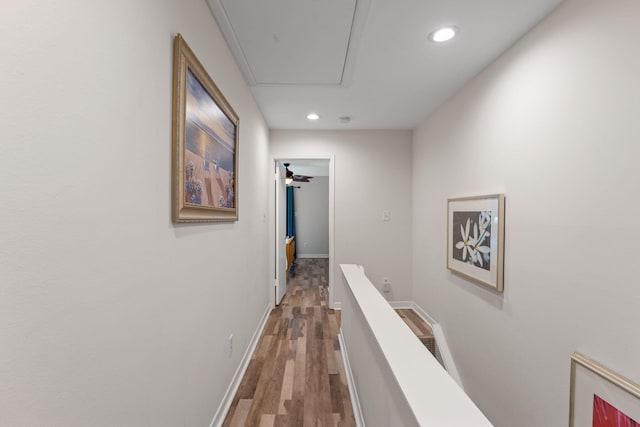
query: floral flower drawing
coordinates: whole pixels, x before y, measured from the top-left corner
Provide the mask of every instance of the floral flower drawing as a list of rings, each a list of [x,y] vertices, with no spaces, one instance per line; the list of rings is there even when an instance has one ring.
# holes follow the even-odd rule
[[[185,201],[189,203],[201,205],[202,203],[202,196],[203,186],[202,181],[195,179],[194,175],[195,169],[193,162],[189,162],[186,166],[185,171]]]
[[[482,211],[480,212],[453,212],[453,229],[455,245],[453,249],[453,259],[470,264],[488,271],[490,270],[491,255],[490,242],[492,211]]]

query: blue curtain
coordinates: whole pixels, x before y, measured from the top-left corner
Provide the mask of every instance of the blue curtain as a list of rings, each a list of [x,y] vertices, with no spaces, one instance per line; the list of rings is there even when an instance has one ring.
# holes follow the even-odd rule
[[[294,187],[290,186],[287,189],[287,236],[295,236],[296,232],[294,209]]]

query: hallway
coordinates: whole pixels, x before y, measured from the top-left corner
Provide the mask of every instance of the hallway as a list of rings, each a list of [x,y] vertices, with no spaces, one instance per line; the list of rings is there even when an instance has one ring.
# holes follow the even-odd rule
[[[340,321],[340,313],[327,308],[328,259],[298,259],[288,279],[287,292],[281,305],[273,310],[268,319],[258,345],[244,376],[225,420],[224,426],[261,426],[355,426],[355,422],[337,335]]]

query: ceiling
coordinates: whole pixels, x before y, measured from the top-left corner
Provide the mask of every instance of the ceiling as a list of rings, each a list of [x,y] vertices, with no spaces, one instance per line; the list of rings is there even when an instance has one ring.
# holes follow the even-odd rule
[[[329,159],[293,159],[291,160],[282,160],[281,163],[289,163],[289,169],[295,174],[316,177],[322,176],[327,178],[329,175]]]
[[[560,0],[288,0],[207,0],[211,9],[263,115],[270,129],[413,129],[467,82],[476,75],[563,1]],[[427,37],[433,30],[444,25],[452,25],[460,29],[455,39],[440,44],[432,43]],[[310,121],[305,116],[312,111],[320,114],[320,120]]]

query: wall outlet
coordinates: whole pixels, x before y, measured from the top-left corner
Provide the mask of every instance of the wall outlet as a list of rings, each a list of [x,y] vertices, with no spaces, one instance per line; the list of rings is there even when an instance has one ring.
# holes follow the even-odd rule
[[[382,288],[383,292],[388,293],[391,291],[391,283],[389,278],[385,277],[383,279],[383,284]]]
[[[231,357],[233,353],[233,334],[230,334],[228,339],[228,343],[229,355],[227,356]]]
[[[388,210],[384,210],[383,213],[382,218],[384,222],[389,222],[390,220],[390,211]]]

